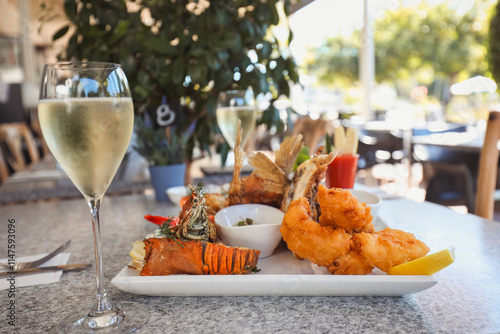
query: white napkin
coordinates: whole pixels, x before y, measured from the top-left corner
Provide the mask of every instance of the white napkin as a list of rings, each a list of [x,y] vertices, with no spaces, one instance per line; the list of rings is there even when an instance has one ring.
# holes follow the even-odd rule
[[[14,285],[16,288],[28,286],[53,283],[58,282],[63,272],[62,270],[60,271],[53,271],[45,273],[24,275],[15,275],[15,281]],[[71,253],[60,253],[53,258],[39,266],[41,267],[67,264]],[[30,256],[16,258],[17,263],[18,262],[34,261],[48,254],[39,254]],[[0,278],[0,290],[8,289],[12,286],[8,276]],[[9,270],[0,266],[0,272],[5,272]],[[0,262],[7,263],[8,259],[0,259]]]

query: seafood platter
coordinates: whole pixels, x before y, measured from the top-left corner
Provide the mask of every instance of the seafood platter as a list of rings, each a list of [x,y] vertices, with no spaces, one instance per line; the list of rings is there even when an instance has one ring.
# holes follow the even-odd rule
[[[181,211],[178,217],[144,216],[149,220],[159,225],[156,232],[145,237],[139,235],[130,253],[132,260],[113,278],[112,283],[120,289],[133,293],[147,295],[214,295],[221,296],[232,295],[339,296],[379,296],[410,294],[430,288],[438,282],[433,275],[390,275],[392,268],[425,257],[429,251],[427,245],[410,233],[387,227],[380,218],[373,219],[370,206],[360,201],[348,190],[337,188],[328,189],[322,183],[328,166],[335,158],[335,152],[323,153],[323,146],[310,158],[293,170],[297,155],[304,145],[301,134],[285,139],[275,154],[274,161],[260,151],[248,155],[249,162],[255,169],[247,178],[239,176],[245,155],[237,139],[233,179],[226,194],[209,193],[204,185],[190,186],[191,194],[182,199]],[[260,205],[282,213],[264,222],[271,212],[263,209],[250,218],[250,211],[240,211],[243,215],[234,214],[229,218],[228,209],[239,209],[250,205]],[[264,256],[260,256],[262,247],[250,240],[264,240],[268,233],[278,233],[278,238]],[[235,244],[221,233],[220,228],[231,229],[225,234],[239,237],[247,235],[250,243]],[[224,218],[226,227],[219,226]]]

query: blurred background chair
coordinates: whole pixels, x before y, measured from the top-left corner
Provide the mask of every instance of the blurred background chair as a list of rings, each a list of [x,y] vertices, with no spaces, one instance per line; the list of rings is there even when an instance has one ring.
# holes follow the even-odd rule
[[[4,157],[10,173],[21,171],[26,169],[29,164],[37,162],[40,160],[40,155],[32,133],[26,123],[21,122],[17,123],[8,123],[0,124],[0,149],[2,149]]]
[[[464,133],[468,129],[464,125],[448,123],[439,125],[430,123],[427,127],[413,130],[413,138],[435,138],[431,136],[440,136],[442,140],[438,141],[434,144],[430,141],[426,144],[418,144],[419,140],[416,140],[417,144],[412,144],[412,162],[421,163],[423,174],[421,186],[426,189],[425,196],[425,200],[431,202],[442,205],[451,206],[465,206],[468,212],[474,212],[475,206],[474,196],[475,192],[475,182],[478,166],[478,150],[458,146],[448,145],[444,145],[446,136],[453,133]]]
[[[427,185],[425,199],[427,201],[447,206],[459,206],[463,205],[467,207],[467,212],[474,212],[474,195],[473,178],[467,165],[463,163],[448,163],[432,162],[430,166],[432,175]]]
[[[493,219],[494,212],[495,190],[498,172],[498,165],[499,155],[498,142],[500,138],[500,112],[492,111],[489,115],[484,142],[480,158],[477,190],[476,203],[476,215],[489,219]]]
[[[9,176],[9,172],[7,164],[2,151],[0,148],[0,184]]]

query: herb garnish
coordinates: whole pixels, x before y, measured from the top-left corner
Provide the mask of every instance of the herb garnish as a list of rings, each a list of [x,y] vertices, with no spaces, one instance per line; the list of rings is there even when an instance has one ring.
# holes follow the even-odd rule
[[[240,217],[241,219],[241,221],[238,221],[236,225],[237,226],[244,226],[253,225],[254,221],[253,219],[249,218],[244,219]]]
[[[195,191],[200,194],[205,194],[207,192],[207,188],[204,183],[200,181],[197,185]]]
[[[163,223],[159,228],[160,233],[164,235],[167,239],[170,239],[174,241],[179,244],[183,249],[185,247],[177,240],[179,239],[175,234],[173,230],[171,229],[170,224],[170,222],[174,219],[171,217]]]

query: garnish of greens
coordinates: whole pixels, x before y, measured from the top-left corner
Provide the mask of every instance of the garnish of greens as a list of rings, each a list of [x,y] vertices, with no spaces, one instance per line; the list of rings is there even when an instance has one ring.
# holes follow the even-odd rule
[[[178,237],[176,236],[174,230],[173,232],[170,226],[170,222],[174,219],[172,218],[170,218],[162,224],[159,228],[160,233],[164,235],[165,237],[174,241],[179,244],[183,249],[185,247],[178,241]]]
[[[191,196],[193,192],[196,192],[200,194],[205,195],[208,189],[207,188],[203,182],[199,182],[196,187],[196,188],[193,189],[191,185],[186,186],[187,196]]]
[[[299,165],[303,163],[305,161],[309,159],[310,159],[310,155],[309,148],[306,146],[304,146],[299,152],[299,153],[294,164],[293,171],[296,171]]]
[[[247,219],[242,219],[242,220],[237,222],[236,226],[245,226],[252,225],[254,224],[254,220],[250,218],[245,218]]]
[[[262,270],[260,269],[259,269],[256,267],[251,270],[253,273],[258,273]]]
[[[207,192],[207,188],[203,182],[199,182],[196,187],[195,189],[196,191],[197,192],[201,194],[205,194]]]

